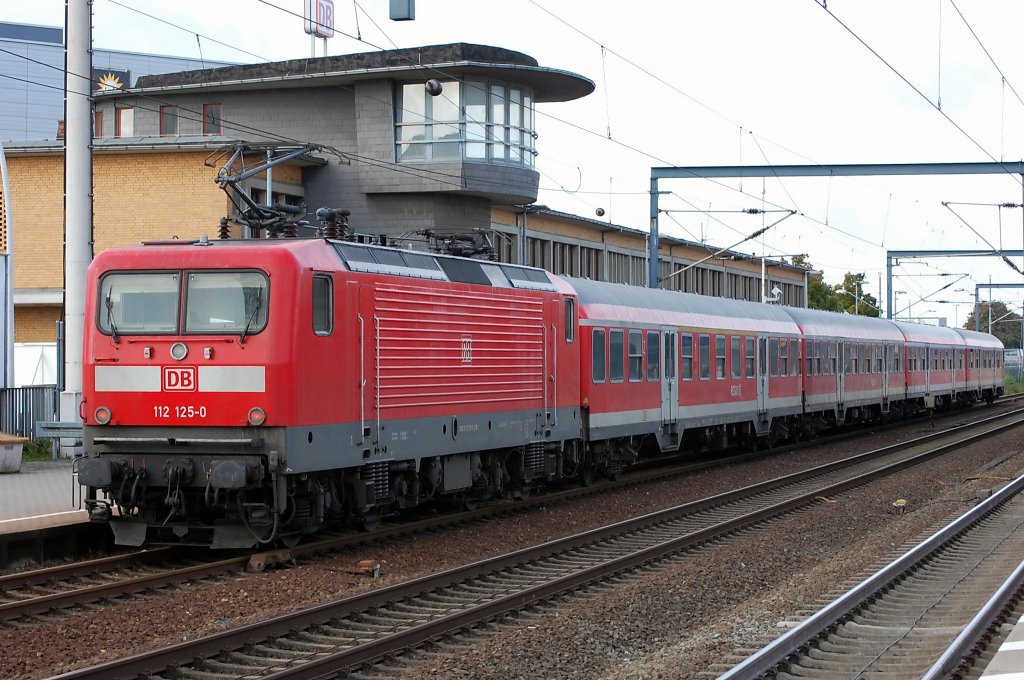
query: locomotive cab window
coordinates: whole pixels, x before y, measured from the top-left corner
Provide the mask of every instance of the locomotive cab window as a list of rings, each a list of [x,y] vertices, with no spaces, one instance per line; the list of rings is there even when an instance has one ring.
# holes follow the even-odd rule
[[[331,334],[333,329],[333,282],[329,275],[314,275],[312,283],[312,320],[313,330],[316,335],[325,336]]]
[[[575,299],[570,297],[566,297],[564,306],[565,316],[565,322],[564,335],[566,343],[573,343],[575,335]]]
[[[119,334],[160,334],[177,332],[180,283],[180,272],[153,272],[149,273],[110,273],[103,276],[100,283],[100,296],[97,322],[99,330],[115,337]]]
[[[253,271],[194,271],[187,274],[185,312],[185,332],[190,333],[254,335],[262,331],[266,325],[268,317],[268,280],[264,274]]]

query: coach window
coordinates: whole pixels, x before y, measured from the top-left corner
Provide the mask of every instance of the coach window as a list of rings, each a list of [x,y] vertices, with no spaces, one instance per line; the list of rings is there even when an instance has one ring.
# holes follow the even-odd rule
[[[821,375],[822,371],[822,345],[821,341],[814,341],[814,375]],[[827,372],[827,365],[826,370]]]
[[[799,374],[800,365],[799,346],[798,342],[795,340],[790,340],[789,344],[791,361],[790,366],[790,375],[795,376]]]
[[[606,338],[604,329],[594,329],[592,333],[592,379],[594,383],[601,383],[605,382],[606,376]]]
[[[779,346],[778,339],[772,338],[769,342],[769,348],[768,352],[770,375],[773,376],[778,376],[779,372]]]
[[[745,344],[745,374],[747,378],[753,378],[755,374],[755,339],[752,337],[746,337]]]
[[[629,332],[628,340],[629,362],[629,377],[630,381],[640,381],[642,377],[643,347],[642,346],[642,332],[638,330],[633,330]]]
[[[716,335],[716,379],[724,379],[726,376],[726,337],[721,335]]]
[[[779,353],[779,376],[785,376],[788,374],[788,344],[785,339],[780,340]]]
[[[331,335],[333,328],[333,292],[332,279],[326,275],[314,275],[312,285],[312,319],[314,334],[322,336]]]
[[[699,338],[699,367],[701,379],[710,379],[710,335],[702,334]]]
[[[688,333],[681,336],[681,375],[684,380],[692,380],[693,376],[693,335]]]
[[[731,364],[731,374],[733,378],[741,378],[743,366],[742,365],[740,349],[740,344],[741,338],[738,336],[730,336]]]
[[[611,382],[623,382],[624,378],[624,352],[625,348],[624,339],[624,332],[621,330],[611,330],[609,334],[609,369]]]
[[[660,331],[647,331],[647,380],[654,381],[660,380]]]

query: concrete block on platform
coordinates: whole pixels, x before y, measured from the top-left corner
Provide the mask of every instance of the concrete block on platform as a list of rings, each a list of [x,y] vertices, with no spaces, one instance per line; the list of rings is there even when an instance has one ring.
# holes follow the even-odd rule
[[[21,471],[23,446],[29,439],[0,432],[0,474],[17,473]]]

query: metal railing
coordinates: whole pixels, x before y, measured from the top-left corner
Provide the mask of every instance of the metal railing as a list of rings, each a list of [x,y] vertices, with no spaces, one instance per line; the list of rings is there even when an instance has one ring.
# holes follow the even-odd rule
[[[40,421],[52,422],[58,420],[59,408],[59,388],[55,385],[41,385],[28,387],[10,388],[0,388],[0,431],[29,438],[35,438],[35,422]]]

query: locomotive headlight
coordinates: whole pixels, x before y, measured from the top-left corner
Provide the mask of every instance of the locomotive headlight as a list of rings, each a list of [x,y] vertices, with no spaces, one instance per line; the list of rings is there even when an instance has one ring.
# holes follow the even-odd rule
[[[180,361],[187,357],[188,353],[188,348],[184,343],[176,342],[171,346],[170,351],[171,356],[176,360]]]
[[[110,422],[112,415],[110,409],[104,406],[100,406],[95,409],[94,414],[94,419],[97,424],[101,425],[105,425]]]
[[[264,424],[266,420],[266,413],[261,407],[252,407],[248,413],[248,423],[254,427],[258,427]]]

